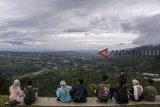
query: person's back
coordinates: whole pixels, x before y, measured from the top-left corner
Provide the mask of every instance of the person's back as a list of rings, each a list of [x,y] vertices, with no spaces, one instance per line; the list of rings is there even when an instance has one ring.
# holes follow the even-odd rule
[[[126,87],[125,87],[123,82],[121,82],[119,87],[117,88],[114,96],[117,103],[124,104],[128,103],[128,92]]]
[[[20,82],[17,78],[16,81],[15,79],[13,83],[9,88],[9,92],[10,94],[9,99],[10,101],[9,102],[11,106],[17,105],[18,103],[22,103],[23,102],[23,98],[24,96],[23,91],[22,91],[20,86]]]
[[[107,102],[109,100],[110,96],[110,84],[108,84],[108,78],[105,74],[102,78],[103,80],[103,82],[98,85],[98,90],[97,88],[98,91],[97,95],[98,93],[98,101],[101,102]]]
[[[156,92],[157,94],[156,88],[153,84],[153,80],[150,80],[148,81],[150,85],[145,88],[143,92],[143,96],[144,100],[149,101],[154,101],[156,97]]]
[[[72,98],[74,101],[75,102],[86,102],[88,93],[87,92],[87,91],[83,84],[83,80],[81,79],[78,80],[78,85],[74,88],[71,94],[72,94]]]
[[[130,91],[130,95],[131,93],[130,98],[134,101],[141,101],[142,97],[142,95],[143,89],[141,85],[138,84],[140,84],[138,80],[132,80],[132,83],[133,85]]]
[[[37,95],[38,89],[33,87],[32,86],[32,81],[28,81],[28,86],[25,88],[24,89],[25,96],[24,99],[24,103],[28,105],[29,105],[33,104],[36,100],[37,99]]]
[[[98,97],[102,99],[106,100],[110,98],[110,85],[106,83],[101,83],[101,85],[100,83],[98,87],[99,87]]]
[[[20,103],[22,102],[21,96],[23,96],[20,94],[23,94],[23,90],[22,92],[20,86],[15,87],[11,86],[9,87],[10,97],[9,96],[10,101],[11,101],[15,100]]]
[[[60,83],[61,87],[57,89],[56,93],[57,97],[57,99],[61,101],[62,102],[66,103],[71,101],[70,90],[71,92],[72,87],[65,84],[67,83],[65,81],[61,81]]]

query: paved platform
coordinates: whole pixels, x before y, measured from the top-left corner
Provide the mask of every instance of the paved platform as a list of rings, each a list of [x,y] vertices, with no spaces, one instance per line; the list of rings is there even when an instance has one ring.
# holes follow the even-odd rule
[[[120,104],[117,104],[113,98],[112,102],[110,99],[108,102],[109,103],[99,103],[97,102],[97,98],[95,97],[90,97],[88,98],[86,103],[76,103],[72,102],[68,103],[64,103],[57,101],[55,97],[39,97],[35,104],[32,105],[40,106],[44,106],[42,107],[47,106],[55,106],[53,107],[62,106],[68,106],[66,107],[75,106],[79,107],[84,106],[89,106],[87,107],[91,106],[89,107],[94,106],[115,106],[113,107],[117,106],[120,106]],[[129,103],[127,104],[124,105],[141,105],[139,104],[148,105],[153,105],[151,104],[155,105],[159,105],[160,107],[160,96],[157,96],[156,99],[157,100],[153,102],[143,101],[143,100],[140,102],[129,101]]]

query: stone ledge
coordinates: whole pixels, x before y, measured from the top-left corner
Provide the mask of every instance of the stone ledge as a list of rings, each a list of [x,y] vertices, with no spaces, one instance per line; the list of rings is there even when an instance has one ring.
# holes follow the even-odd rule
[[[52,106],[57,107],[64,106],[68,107],[75,106],[79,107],[84,106],[92,107],[95,106],[93,107],[97,106],[95,107],[100,106],[98,107],[103,106],[111,106],[115,107],[116,106],[120,106],[120,104],[118,104],[114,101],[116,100],[109,100],[108,103],[99,103],[97,102],[97,98],[95,97],[89,97],[87,98],[87,102],[85,103],[76,103],[72,102],[68,103],[64,103],[57,101],[55,97],[39,97],[35,104],[32,105],[39,106]],[[129,103],[127,104],[122,104],[124,105],[128,106],[127,105],[131,106],[136,105],[159,105],[160,107],[160,96],[157,96],[156,99],[156,101],[152,102],[147,101],[143,101],[143,100],[140,102],[129,101]],[[8,101],[7,103],[4,104],[7,105],[8,105]],[[21,104],[19,105],[24,105],[22,104]]]

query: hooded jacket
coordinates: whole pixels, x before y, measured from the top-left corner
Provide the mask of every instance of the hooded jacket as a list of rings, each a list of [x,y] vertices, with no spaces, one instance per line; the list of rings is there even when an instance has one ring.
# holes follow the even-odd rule
[[[60,98],[60,101],[66,103],[70,102],[71,100],[70,92],[72,88],[71,86],[65,85],[65,87],[58,88],[56,92],[57,97]]]

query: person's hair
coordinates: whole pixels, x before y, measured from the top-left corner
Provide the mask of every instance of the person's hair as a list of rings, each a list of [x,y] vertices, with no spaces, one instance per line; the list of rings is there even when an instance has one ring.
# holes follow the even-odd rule
[[[83,79],[78,79],[78,82],[81,84],[83,84],[84,80],[83,82]]]
[[[148,83],[151,85],[153,85],[154,81],[152,79],[148,79]]]
[[[32,85],[32,80],[28,80],[27,84],[30,86]]]
[[[105,81],[109,78],[108,77],[107,75],[103,75],[102,78],[103,81]]]

